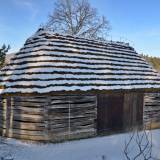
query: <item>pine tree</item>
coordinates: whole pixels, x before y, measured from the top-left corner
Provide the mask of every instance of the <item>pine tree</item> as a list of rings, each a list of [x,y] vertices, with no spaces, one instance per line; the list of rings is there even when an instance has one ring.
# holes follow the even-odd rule
[[[155,57],[143,54],[141,56],[149,62],[156,70],[160,71],[160,57]]]
[[[5,62],[6,54],[10,48],[10,45],[6,46],[4,43],[0,49],[0,67],[2,67],[3,66]]]

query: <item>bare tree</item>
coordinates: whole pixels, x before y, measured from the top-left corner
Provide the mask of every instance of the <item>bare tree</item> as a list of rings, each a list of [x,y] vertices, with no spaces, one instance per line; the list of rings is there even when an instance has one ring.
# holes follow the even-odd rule
[[[82,37],[89,38],[104,39],[110,29],[109,21],[103,16],[99,16],[96,9],[91,7],[90,3],[86,0],[57,0],[57,2],[55,2],[55,6],[53,12],[49,17],[49,21],[47,23],[45,27],[51,29],[56,32],[61,33],[65,33]]]
[[[152,136],[151,131],[148,131],[144,130],[140,132],[137,130],[138,131],[133,131],[131,136],[128,142],[125,142],[124,154],[127,160],[139,160],[137,159],[145,160],[149,160],[154,159],[152,155]]]
[[[132,133],[131,131],[130,137],[126,142],[125,140],[124,153],[126,160],[159,160],[159,158],[154,157],[152,150],[153,150],[152,134],[151,121],[150,126],[148,126],[144,125],[142,130],[141,131],[139,127],[137,128],[135,128],[131,129]]]

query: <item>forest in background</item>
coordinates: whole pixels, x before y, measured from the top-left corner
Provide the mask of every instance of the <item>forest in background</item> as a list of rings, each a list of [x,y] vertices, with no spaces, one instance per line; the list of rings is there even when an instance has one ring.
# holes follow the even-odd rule
[[[156,70],[160,71],[160,57],[154,57],[142,54],[142,57],[146,59]]]

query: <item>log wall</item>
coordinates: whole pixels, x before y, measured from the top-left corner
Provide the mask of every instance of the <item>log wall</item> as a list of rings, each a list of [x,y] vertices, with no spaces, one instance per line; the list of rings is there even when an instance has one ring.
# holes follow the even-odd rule
[[[49,142],[55,142],[72,139],[83,138],[93,136],[97,134],[106,133],[105,130],[108,133],[119,130],[125,130],[133,126],[137,125],[141,125],[143,122],[143,112],[144,98],[143,94],[139,93],[119,93],[113,94],[89,95],[86,96],[82,95],[70,95],[48,96],[42,95],[38,96],[14,96],[5,98],[1,97],[0,100],[0,135],[8,137],[12,137],[24,140],[29,140]]]
[[[97,116],[96,109],[96,96],[36,96],[32,97],[24,96],[15,96],[13,97],[1,98],[0,101],[0,128],[1,128],[0,132],[2,136],[12,137],[20,139],[28,140],[41,141],[51,141],[55,142],[63,140],[79,138],[85,137],[92,136],[96,134],[96,114]]]
[[[151,129],[160,128],[160,93],[148,93],[146,94],[145,95],[145,99],[144,97],[145,101],[144,114],[143,120],[144,118],[144,124],[147,126],[153,128]]]

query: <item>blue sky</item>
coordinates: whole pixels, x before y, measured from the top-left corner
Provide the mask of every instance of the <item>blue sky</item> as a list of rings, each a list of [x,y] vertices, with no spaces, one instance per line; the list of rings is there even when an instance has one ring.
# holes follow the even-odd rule
[[[111,23],[112,29],[108,38],[114,40],[129,42],[138,52],[152,55],[153,56],[160,56],[160,11],[159,13],[160,1],[158,0],[98,0],[89,0],[93,7],[97,8],[100,15],[105,15]],[[14,52],[20,49],[23,45],[26,39],[34,33],[42,23],[45,23],[49,14],[52,10],[54,5],[54,0],[0,0],[0,45],[4,44],[2,43],[10,44],[12,49],[11,48],[10,52]]]

